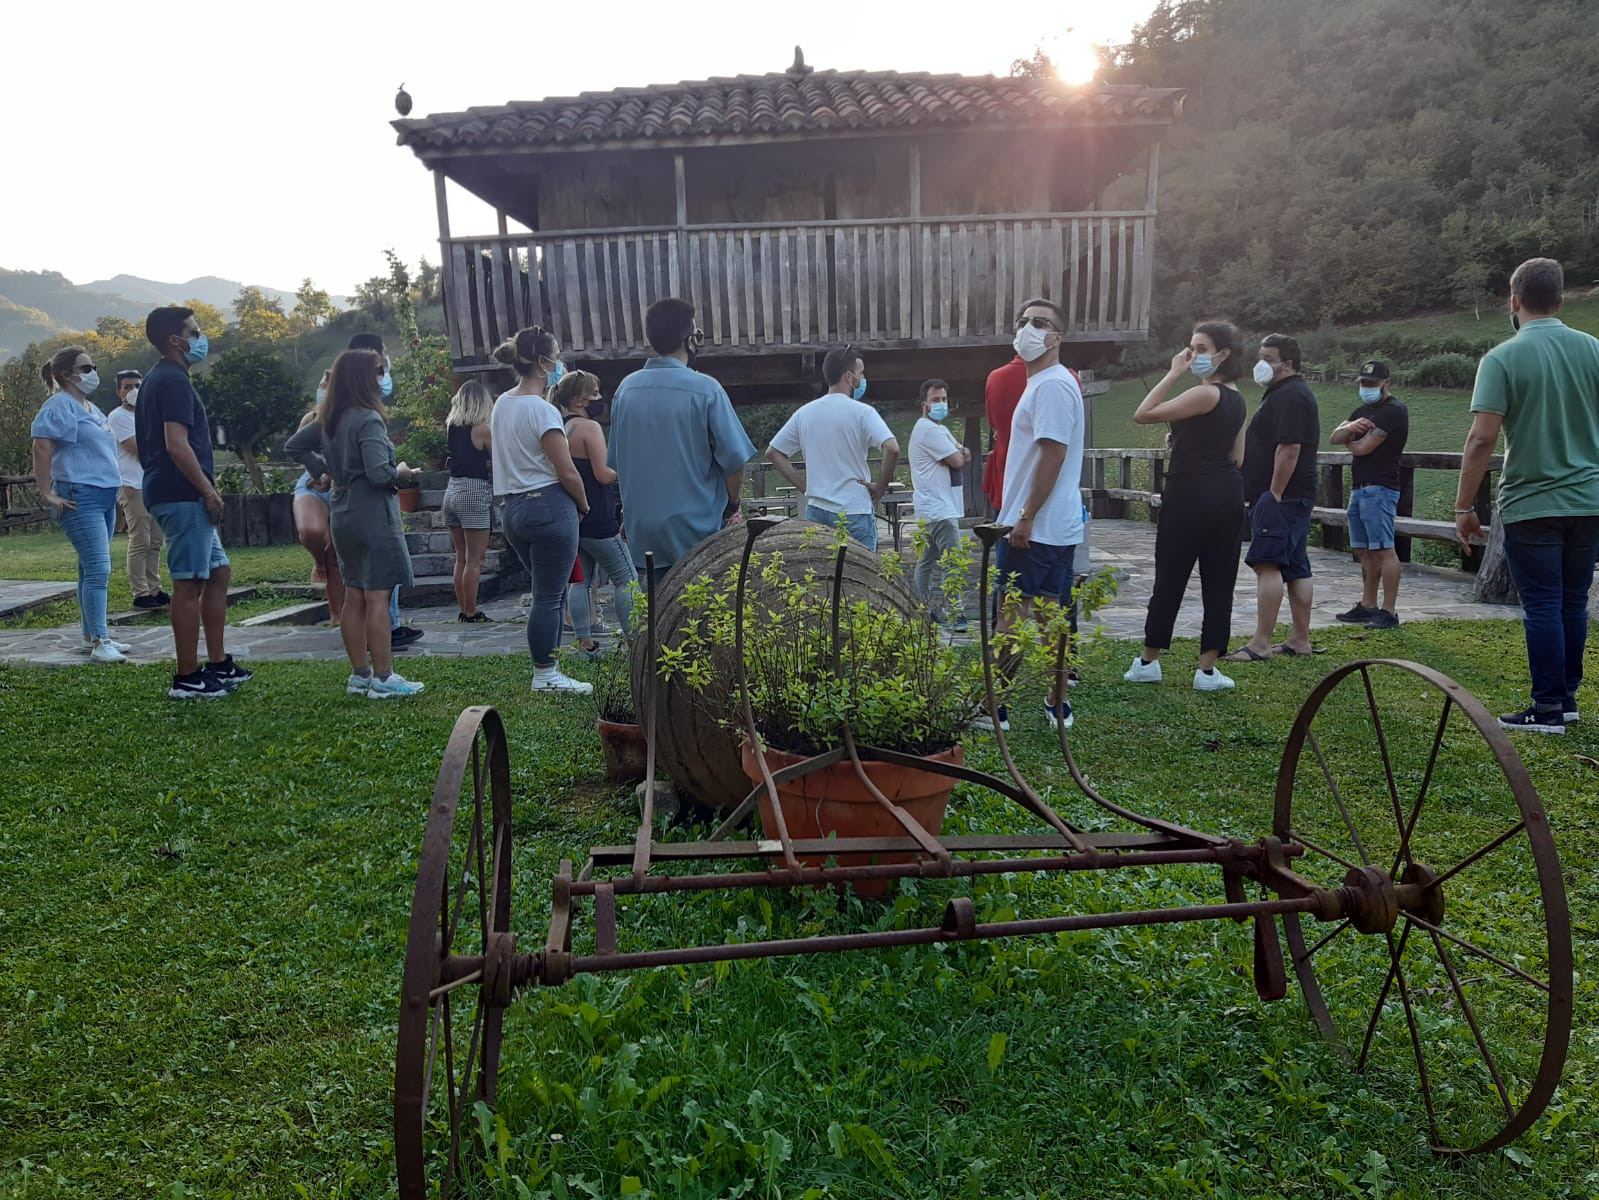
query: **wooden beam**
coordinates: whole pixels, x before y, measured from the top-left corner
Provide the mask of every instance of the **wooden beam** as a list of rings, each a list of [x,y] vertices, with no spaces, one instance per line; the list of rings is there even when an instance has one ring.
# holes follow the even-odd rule
[[[922,214],[922,188],[920,142],[912,140],[909,145],[909,168],[910,214],[912,218],[920,218]]]
[[[451,236],[448,214],[446,187],[446,175],[442,169],[434,169],[435,190],[439,236],[441,244],[449,240]]]
[[[504,208],[496,209],[497,229],[499,236],[504,237],[508,236],[508,225],[507,214]]]
[[[1157,140],[1152,142],[1148,151],[1146,167],[1146,200],[1145,207],[1152,212],[1156,209],[1158,185],[1160,150],[1160,142]]]
[[[681,151],[673,154],[675,186],[677,229],[676,239],[677,245],[677,261],[687,267],[688,260],[687,229],[686,179],[684,157]],[[675,270],[673,288],[681,299],[689,299],[688,293],[693,289],[685,286]]]

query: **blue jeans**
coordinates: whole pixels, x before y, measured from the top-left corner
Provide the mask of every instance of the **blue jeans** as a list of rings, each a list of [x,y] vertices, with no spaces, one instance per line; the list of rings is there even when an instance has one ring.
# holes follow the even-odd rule
[[[396,586],[391,592],[389,603],[389,610],[391,629],[396,629],[400,627],[399,606],[399,586]]]
[[[110,544],[115,524],[118,488],[52,481],[56,494],[75,503],[76,509],[63,509],[57,521],[76,552],[78,577],[77,592],[82,630],[87,638],[108,637],[107,621],[108,589],[111,570]]]
[[[530,492],[507,497],[501,524],[508,544],[531,576],[532,601],[527,618],[527,640],[534,667],[552,666],[561,634],[563,603],[577,553],[579,516],[574,500],[558,483]]]
[[[631,638],[634,632],[631,620],[633,589],[639,579],[626,547],[618,534],[607,538],[579,538],[577,557],[582,569],[585,581],[570,586],[569,597],[574,637],[580,640],[590,638],[592,633],[593,591],[597,569],[603,569],[613,585],[617,615],[625,637]]]
[[[874,513],[863,513],[859,514],[843,514],[847,530],[848,536],[870,550],[875,552],[877,548],[878,534],[876,517]],[[807,504],[803,518],[808,521],[834,527],[840,514],[828,511],[811,504]]]
[[[1576,711],[1576,693],[1583,677],[1583,658],[1587,633],[1587,602],[1599,546],[1599,516],[1541,518],[1505,524],[1505,549],[1508,566],[1521,597],[1534,707],[1539,713]]]

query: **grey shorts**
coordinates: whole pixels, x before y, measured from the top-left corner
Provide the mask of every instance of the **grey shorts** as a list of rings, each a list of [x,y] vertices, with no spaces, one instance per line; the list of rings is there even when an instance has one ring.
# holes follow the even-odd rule
[[[457,527],[469,530],[488,530],[491,526],[492,491],[490,481],[483,479],[458,477],[451,478],[446,488],[441,507],[446,527]]]

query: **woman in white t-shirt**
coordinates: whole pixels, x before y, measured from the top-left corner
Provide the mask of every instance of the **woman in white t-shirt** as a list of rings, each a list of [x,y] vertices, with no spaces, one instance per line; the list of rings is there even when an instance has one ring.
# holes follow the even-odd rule
[[[527,638],[534,668],[532,690],[588,694],[593,686],[567,677],[556,665],[555,653],[561,634],[563,600],[577,554],[580,518],[589,509],[582,480],[573,463],[559,412],[546,396],[563,373],[558,340],[537,325],[519,332],[494,350],[496,360],[514,368],[519,378],[517,386],[498,397],[490,419],[494,495],[504,503],[502,525],[508,543],[530,574],[532,599],[527,620]]]

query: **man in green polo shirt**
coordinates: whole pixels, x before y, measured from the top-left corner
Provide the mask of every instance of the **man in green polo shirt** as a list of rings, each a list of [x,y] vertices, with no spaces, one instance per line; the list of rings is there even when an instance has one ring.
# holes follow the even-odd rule
[[[1473,422],[1465,447],[1455,507],[1457,532],[1463,544],[1482,531],[1472,503],[1501,430],[1506,444],[1496,520],[1504,522],[1506,559],[1522,601],[1533,701],[1525,711],[1499,717],[1504,727],[1558,735],[1578,719],[1577,690],[1581,681],[1588,619],[1587,602],[1599,546],[1599,340],[1567,326],[1555,316],[1563,302],[1563,270],[1554,259],[1535,258],[1522,263],[1511,276],[1511,323],[1516,336],[1491,350],[1480,363],[1471,404]]]

